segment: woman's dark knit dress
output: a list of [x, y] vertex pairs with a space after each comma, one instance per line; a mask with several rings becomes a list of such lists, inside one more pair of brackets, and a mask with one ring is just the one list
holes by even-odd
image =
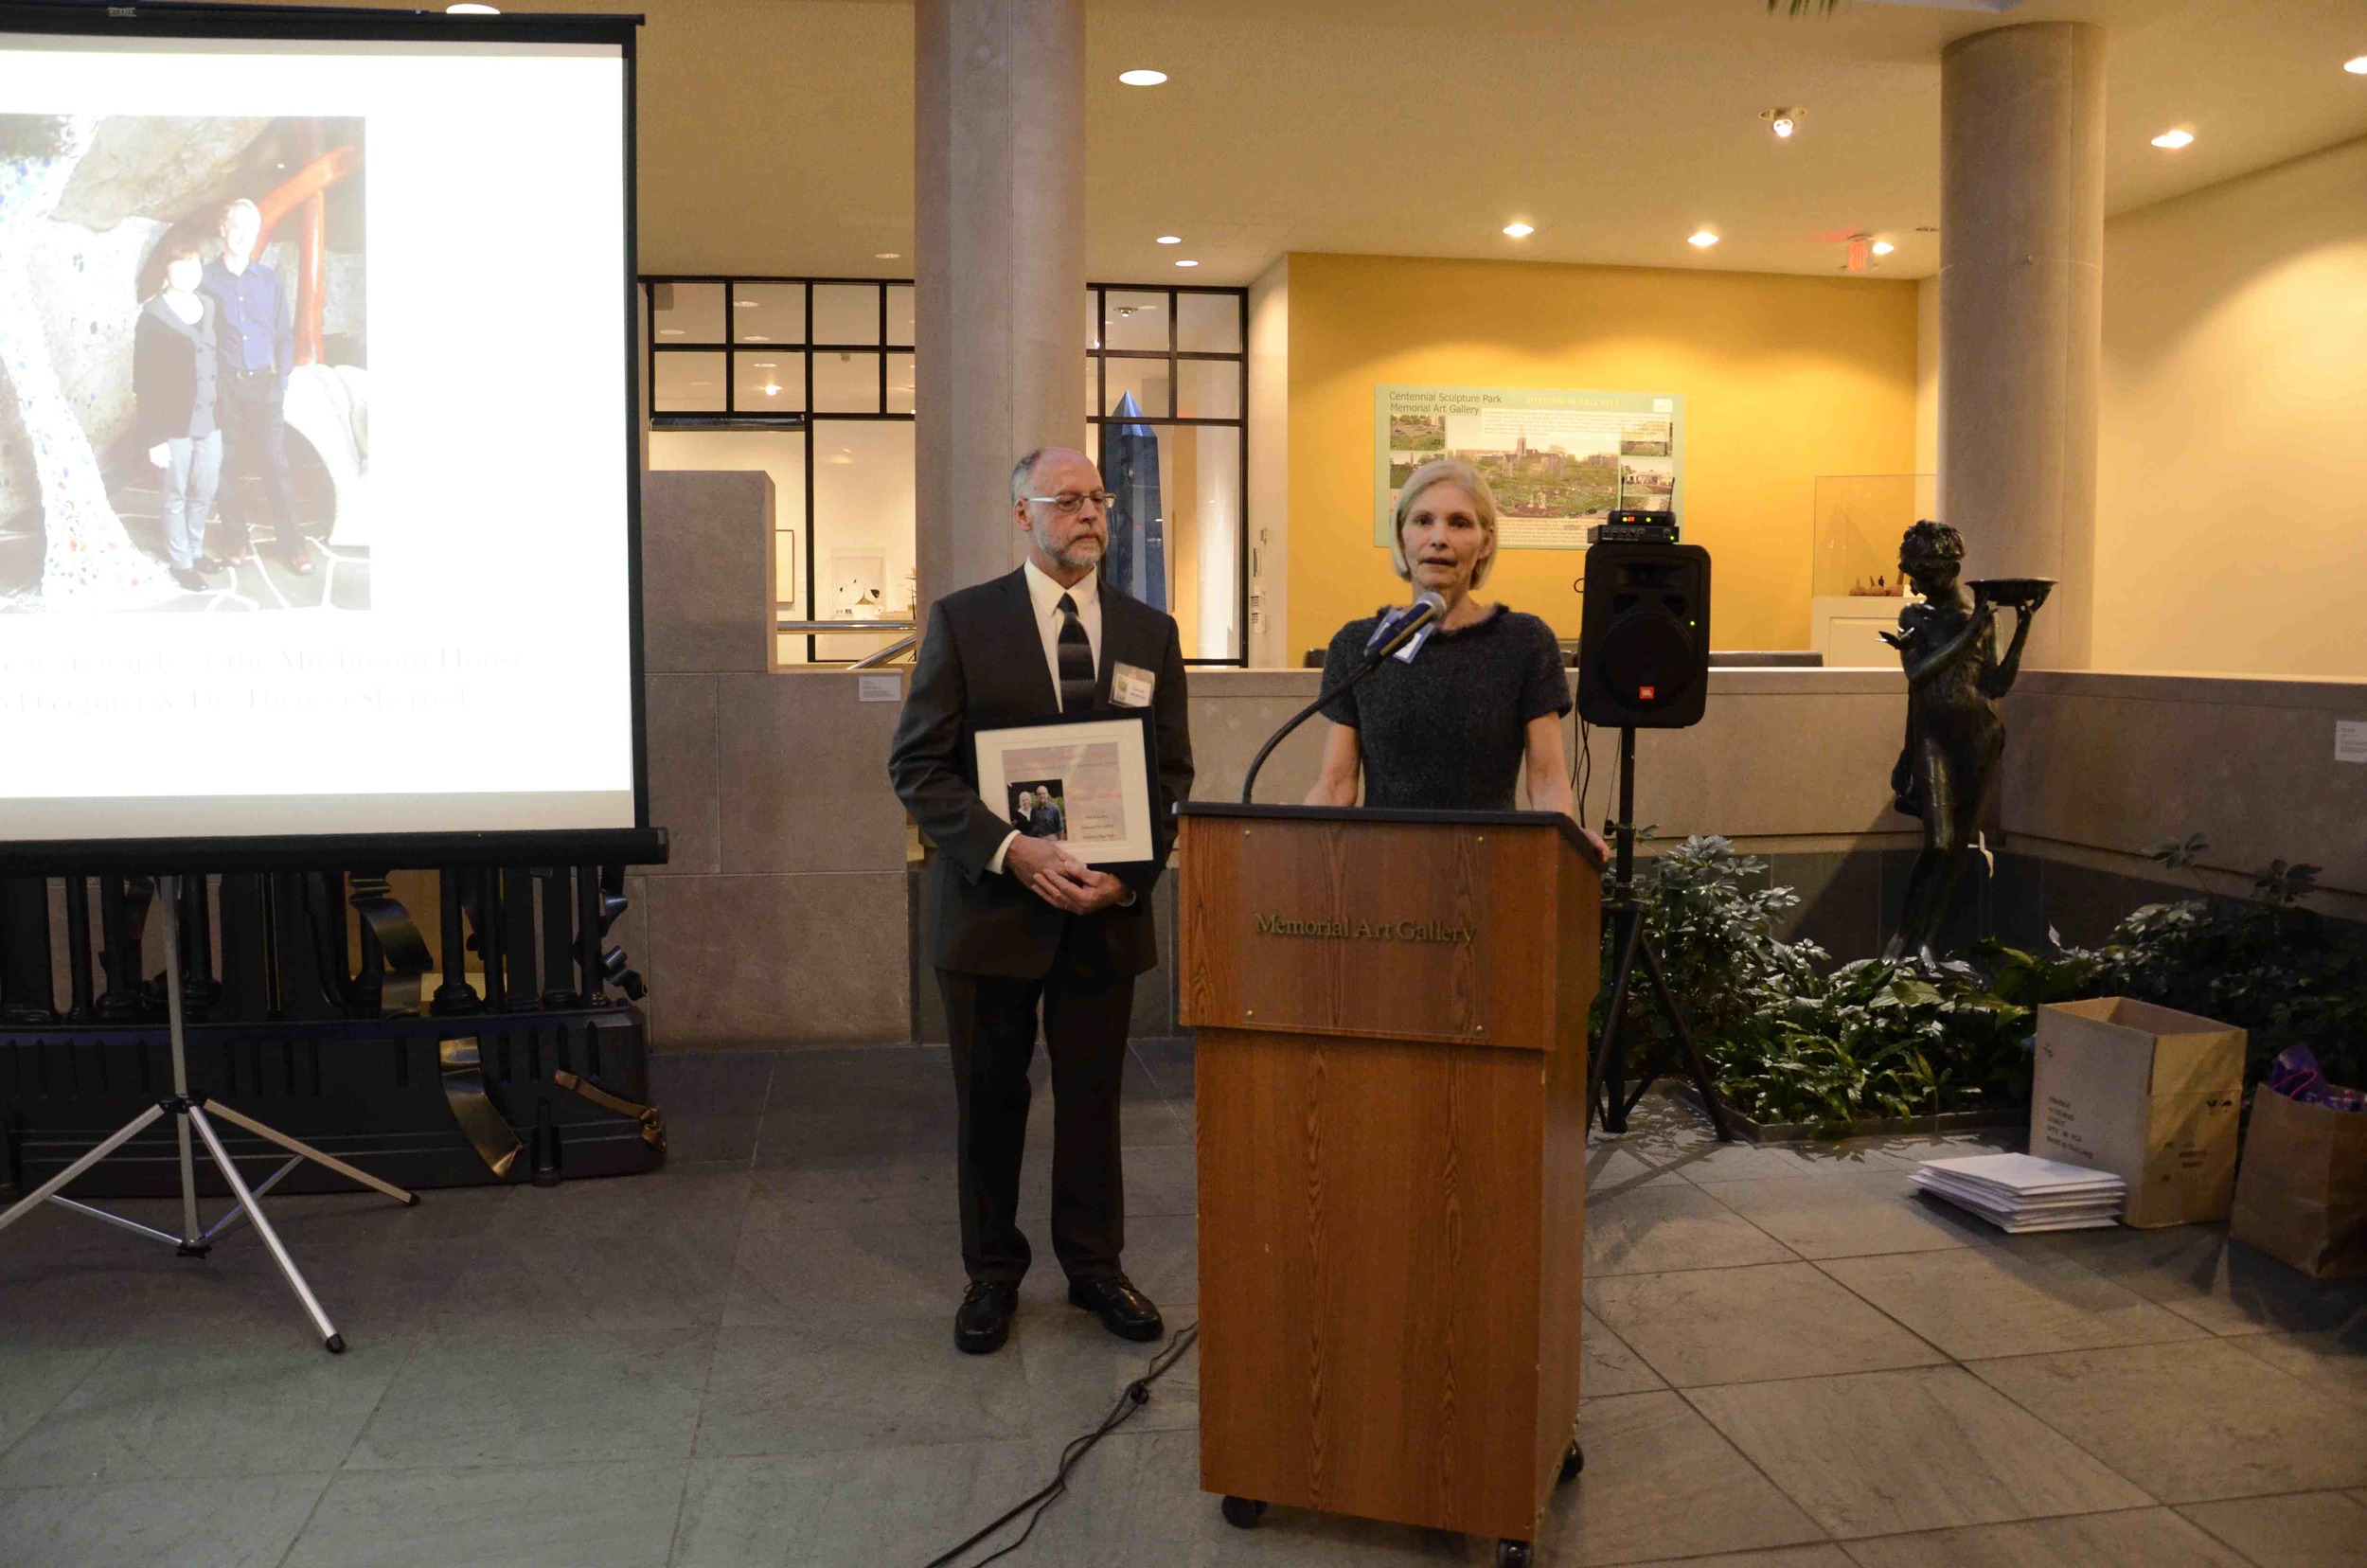
[[[1561, 651], [1551, 629], [1541, 619], [1500, 606], [1480, 622], [1454, 632], [1433, 632], [1412, 666], [1391, 659], [1351, 691], [1325, 705], [1325, 717], [1359, 731], [1367, 808], [1511, 811], [1525, 748], [1526, 725], [1539, 715], [1566, 713], [1573, 706]], [[1379, 615], [1351, 621], [1335, 635], [1326, 653], [1325, 686], [1347, 678], [1361, 663]]]

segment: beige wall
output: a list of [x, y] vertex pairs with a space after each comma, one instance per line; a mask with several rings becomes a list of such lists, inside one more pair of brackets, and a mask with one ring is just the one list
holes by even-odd
[[671, 860], [630, 879], [631, 913], [619, 936], [650, 986], [651, 1041], [665, 1050], [910, 1039], [905, 815], [887, 786], [884, 759], [899, 703], [862, 701], [863, 676], [845, 671], [771, 671], [764, 559], [771, 545], [770, 482], [762, 472], [650, 472], [644, 480], [643, 561], [650, 820], [670, 832]]
[[[2151, 843], [2200, 830], [2211, 842], [2199, 882], [2217, 891], [2241, 892], [2251, 873], [2276, 858], [2322, 865], [2320, 909], [2367, 919], [2367, 765], [2335, 760], [2335, 723], [2367, 720], [2367, 683], [2026, 671], [2006, 702], [2008, 756], [1990, 811], [1992, 845], [2136, 875], [2162, 874], [2142, 853]], [[1906, 705], [1903, 675], [1867, 669], [1715, 669], [1700, 725], [1639, 735], [1635, 817], [1664, 842], [1696, 833], [1722, 833], [1754, 852], [1899, 846], [1919, 843], [1919, 824], [1890, 810], [1887, 779], [1900, 744]], [[1319, 671], [1195, 671], [1192, 714], [1200, 798], [1237, 799], [1245, 764], [1268, 733], [1316, 693]], [[1259, 779], [1258, 801], [1298, 800], [1313, 779], [1324, 722], [1316, 719], [1277, 752]], [[1611, 810], [1617, 736], [1595, 730], [1589, 822], [1599, 823]]]
[[1940, 280], [1936, 276], [1918, 280], [1916, 286], [1917, 330], [1914, 472], [1937, 476], [1939, 462], [1939, 431], [1941, 398], [1939, 316]]
[[2094, 665], [2101, 668], [2352, 676], [2367, 674], [2367, 640], [2358, 605], [2367, 586], [2367, 138], [2114, 219], [2108, 226]]

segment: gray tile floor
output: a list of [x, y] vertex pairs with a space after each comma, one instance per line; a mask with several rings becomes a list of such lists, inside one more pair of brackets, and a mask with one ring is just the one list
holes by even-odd
[[[672, 1167], [649, 1179], [440, 1192], [407, 1212], [360, 1197], [280, 1201], [272, 1208], [354, 1347], [335, 1360], [317, 1349], [251, 1237], [199, 1263], [54, 1210], [0, 1239], [0, 1564], [920, 1564], [1037, 1486], [1144, 1363], [1063, 1302], [1049, 1261], [1028, 1279], [1013, 1345], [996, 1358], [961, 1358], [948, 1341], [959, 1283], [950, 1162], [953, 1116], [943, 1051], [920, 1047], [664, 1060], [657, 1086], [676, 1136]], [[2367, 1562], [2367, 1284], [2318, 1286], [2204, 1228], [2011, 1239], [1910, 1195], [1904, 1177], [1930, 1144], [1903, 1139], [1824, 1151], [1717, 1147], [1682, 1110], [1651, 1103], [1629, 1134], [1592, 1149], [1583, 1477], [1554, 1499], [1540, 1558], [1560, 1565], [1694, 1559], [1796, 1565]], [[1131, 1422], [1090, 1455], [1015, 1563], [1166, 1565], [1489, 1562], [1486, 1542], [1276, 1508], [1255, 1533], [1231, 1530], [1197, 1485], [1196, 1363], [1187, 1355]], [[1127, 1091], [1130, 1268], [1179, 1326], [1192, 1319], [1196, 1272], [1189, 1044], [1139, 1042]], [[1031, 1219], [1047, 1206], [1048, 1117], [1041, 1114], [1026, 1183]]]

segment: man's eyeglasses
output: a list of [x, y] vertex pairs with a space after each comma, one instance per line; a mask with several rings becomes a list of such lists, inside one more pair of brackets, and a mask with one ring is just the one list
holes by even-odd
[[1031, 503], [1048, 505], [1063, 515], [1073, 516], [1078, 514], [1085, 504], [1090, 502], [1098, 509], [1106, 512], [1116, 500], [1114, 493], [1104, 490], [1093, 492], [1063, 491], [1056, 495], [1030, 496], [1025, 498]]

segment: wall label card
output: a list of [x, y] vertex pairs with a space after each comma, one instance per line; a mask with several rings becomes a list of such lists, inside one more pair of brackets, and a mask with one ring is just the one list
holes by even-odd
[[1587, 527], [1615, 509], [1679, 510], [1683, 446], [1683, 399], [1678, 395], [1628, 392], [1377, 384], [1375, 396], [1375, 543], [1385, 548], [1390, 543], [1399, 488], [1416, 468], [1438, 457], [1458, 457], [1479, 469], [1497, 500], [1499, 548], [1585, 549]]
[[2336, 721], [2335, 757], [2339, 762], [2367, 763], [2367, 721]]

